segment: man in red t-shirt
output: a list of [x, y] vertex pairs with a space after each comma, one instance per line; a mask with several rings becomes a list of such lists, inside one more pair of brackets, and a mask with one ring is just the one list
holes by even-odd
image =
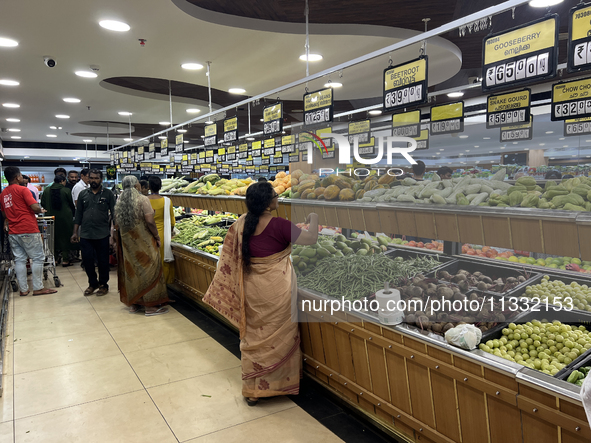
[[26, 265], [29, 258], [33, 260], [32, 268], [33, 280], [33, 295], [51, 294], [58, 291], [44, 288], [42, 276], [45, 257], [41, 238], [35, 214], [45, 212], [36, 201], [29, 189], [22, 186], [23, 178], [18, 167], [7, 167], [4, 172], [5, 177], [9, 184], [0, 195], [0, 205], [5, 221], [4, 229], [9, 231], [9, 241], [15, 260], [15, 270], [20, 289], [20, 295], [25, 296], [29, 294]]

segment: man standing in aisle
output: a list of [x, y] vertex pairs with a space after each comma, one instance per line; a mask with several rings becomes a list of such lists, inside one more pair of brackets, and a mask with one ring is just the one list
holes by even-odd
[[79, 182], [73, 187], [72, 192], [72, 196], [75, 206], [77, 206], [77, 201], [80, 193], [85, 189], [89, 187], [89, 168], [85, 168], [81, 170], [81, 178]]
[[20, 289], [20, 295], [25, 296], [29, 294], [26, 265], [29, 258], [33, 260], [32, 270], [33, 278], [33, 296], [56, 293], [56, 290], [44, 289], [43, 282], [43, 268], [45, 258], [41, 236], [35, 215], [44, 212], [29, 190], [21, 185], [23, 178], [18, 167], [7, 167], [4, 172], [6, 179], [9, 184], [0, 195], [0, 205], [5, 220], [4, 229], [8, 231], [10, 245], [15, 258], [15, 270]]
[[[80, 242], [83, 265], [88, 277], [89, 286], [84, 292], [85, 297], [91, 295], [98, 289], [96, 295], [101, 296], [108, 293], [109, 269], [109, 243], [110, 231], [115, 205], [115, 198], [112, 192], [102, 186], [103, 172], [97, 169], [93, 169], [86, 173], [91, 187], [79, 193], [77, 201], [74, 229], [71, 239], [74, 243]], [[97, 280], [94, 260], [96, 256], [98, 263], [99, 275]], [[84, 169], [82, 174], [84, 178]]]
[[37, 202], [39, 202], [39, 191], [37, 187], [31, 183], [30, 182], [30, 177], [26, 175], [22, 175], [23, 180], [23, 184], [22, 185], [30, 190]]
[[72, 170], [68, 172], [67, 181], [65, 186], [72, 191], [75, 185], [77, 184], [79, 180], [79, 176], [77, 171], [73, 170]]

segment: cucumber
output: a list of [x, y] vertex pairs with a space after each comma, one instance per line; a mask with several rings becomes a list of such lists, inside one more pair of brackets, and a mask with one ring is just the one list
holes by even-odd
[[341, 252], [345, 255], [350, 255], [354, 253], [354, 250], [348, 247], [347, 247]]
[[344, 235], [340, 234], [335, 236], [335, 241], [340, 242], [344, 242], [346, 241], [346, 237]]
[[383, 236], [379, 236], [377, 237], [378, 243], [382, 246], [387, 246], [388, 244], [388, 238]]
[[323, 258], [328, 257], [332, 254], [326, 249], [321, 247], [316, 250], [316, 252], [319, 258]]
[[324, 250], [325, 249], [332, 254], [335, 254], [337, 251], [337, 249], [331, 245], [326, 245], [328, 246], [324, 246]]
[[310, 248], [306, 248], [305, 250], [301, 252], [301, 256], [303, 256], [309, 258], [315, 257], [317, 252], [316, 249]]
[[368, 246], [372, 246], [372, 240], [364, 238], [360, 240], [362, 241], [360, 242], [362, 242], [368, 245]]
[[338, 249], [342, 251], [343, 250], [347, 248], [347, 244], [346, 244], [343, 242], [340, 241], [335, 244], [335, 245]]
[[368, 255], [368, 250], [364, 249], [359, 249], [356, 253], [356, 255], [363, 256]]

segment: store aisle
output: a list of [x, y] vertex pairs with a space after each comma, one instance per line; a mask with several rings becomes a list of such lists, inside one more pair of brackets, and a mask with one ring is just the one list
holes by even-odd
[[141, 314], [130, 314], [119, 301], [116, 291], [116, 273], [111, 273], [111, 292], [105, 297], [83, 297], [82, 292], [86, 287], [86, 275], [79, 266], [57, 270], [64, 285], [57, 294], [37, 297], [11, 297], [7, 344], [3, 372], [3, 395], [0, 401], [0, 443], [17, 442], [142, 442], [242, 442], [247, 435], [261, 442], [342, 441], [288, 398], [278, 398], [261, 401], [257, 407], [248, 407], [241, 397], [240, 361], [223, 346], [172, 307], [169, 314], [148, 318]]

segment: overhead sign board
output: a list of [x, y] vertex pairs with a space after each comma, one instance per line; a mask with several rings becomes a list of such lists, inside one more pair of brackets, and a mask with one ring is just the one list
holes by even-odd
[[464, 128], [464, 101], [431, 107], [431, 113], [430, 134], [433, 135], [447, 134], [463, 132]]
[[392, 134], [393, 136], [416, 137], [420, 135], [421, 129], [421, 113], [419, 110], [392, 115], [392, 123], [393, 127]]
[[390, 112], [426, 103], [428, 98], [427, 94], [428, 84], [428, 58], [425, 56], [411, 62], [384, 69], [383, 107], [386, 112]]
[[558, 121], [576, 118], [580, 118], [591, 117], [591, 78], [587, 79], [557, 83], [552, 86], [552, 100], [551, 121]]
[[567, 49], [568, 54], [567, 61], [567, 68], [569, 72], [574, 72], [591, 69], [591, 4], [580, 4], [570, 10], [569, 15], [569, 37]]
[[280, 133], [283, 129], [283, 110], [282, 103], [277, 103], [273, 105], [267, 106], [263, 109], [263, 135], [269, 135]]
[[530, 115], [531, 93], [530, 89], [526, 89], [521, 91], [511, 93], [492, 95], [488, 96], [487, 101], [487, 115], [486, 128], [492, 128], [501, 127], [509, 125], [524, 124], [530, 121]]
[[333, 107], [334, 99], [332, 87], [320, 90], [303, 95], [304, 111], [304, 124], [309, 125], [320, 124], [332, 122], [333, 116]]
[[238, 139], [238, 117], [232, 117], [224, 120], [223, 124], [224, 128], [224, 142], [232, 143]]

